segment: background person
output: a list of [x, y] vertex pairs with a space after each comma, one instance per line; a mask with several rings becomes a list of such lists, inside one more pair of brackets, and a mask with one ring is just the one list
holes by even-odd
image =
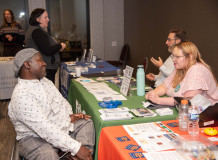
[[55, 39], [50, 36], [46, 31], [48, 24], [49, 20], [47, 11], [46, 10], [41, 8], [36, 8], [38, 9], [33, 10], [29, 19], [29, 25], [28, 29], [26, 33], [25, 41], [27, 49], [28, 48], [34, 48], [37, 50], [39, 50], [43, 57], [43, 60], [46, 62], [47, 66], [46, 70], [47, 74], [46, 77], [52, 81], [54, 84], [55, 79], [55, 75], [59, 66], [60, 60], [59, 50], [60, 51], [62, 51], [66, 46], [66, 44], [62, 43], [57, 43]]
[[22, 50], [16, 54], [14, 61], [14, 66], [15, 76], [18, 77], [18, 83], [13, 92], [9, 107], [8, 113], [11, 120], [14, 125], [17, 134], [16, 137], [19, 143], [19, 155], [29, 160], [43, 160], [41, 159], [50, 160], [59, 160], [59, 157], [57, 153], [58, 148], [65, 152], [70, 152], [72, 156], [75, 156], [80, 159], [87, 160], [91, 160], [92, 158], [91, 151], [93, 151], [95, 140], [95, 135], [93, 122], [89, 119], [91, 116], [80, 114], [73, 114], [71, 105], [66, 100], [60, 93], [52, 82], [45, 77], [46, 73], [46, 65], [40, 53], [34, 49], [30, 48]]
[[3, 46], [4, 51], [3, 52], [3, 56], [15, 56], [16, 53], [22, 49], [23, 49], [24, 41], [24, 32], [20, 24], [16, 22], [14, 15], [11, 9], [5, 9], [3, 15], [3, 24], [0, 29], [0, 41], [4, 43]]
[[[164, 83], [159, 86], [145, 95], [145, 98], [157, 104], [168, 105], [174, 106], [174, 97], [189, 97], [191, 98], [199, 94], [207, 98], [211, 103], [213, 105], [218, 102], [218, 92], [217, 81], [210, 68], [203, 60], [200, 53], [195, 45], [191, 42], [187, 41], [188, 42], [184, 42], [177, 44], [173, 50], [172, 58], [175, 66], [175, 70], [173, 72], [164, 82]], [[159, 97], [164, 95], [166, 95], [170, 97]]]
[[[153, 73], [150, 73], [146, 75], [146, 78], [152, 81], [156, 81], [154, 87], [156, 87], [162, 84], [166, 78], [170, 75], [175, 68], [173, 62], [172, 58], [170, 55], [164, 63], [160, 57], [157, 58], [160, 60], [157, 60], [152, 57], [151, 56], [151, 61], [160, 71], [158, 75], [154, 75]], [[186, 33], [183, 29], [179, 28], [174, 28], [170, 30], [166, 43], [166, 44], [168, 47], [168, 51], [171, 55], [173, 49], [175, 45], [186, 40]]]

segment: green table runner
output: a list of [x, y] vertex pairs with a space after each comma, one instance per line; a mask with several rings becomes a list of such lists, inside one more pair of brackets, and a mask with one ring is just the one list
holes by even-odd
[[[72, 107], [74, 113], [78, 112], [78, 108], [76, 106], [76, 99], [80, 105], [82, 110], [85, 110], [86, 114], [92, 116], [91, 118], [93, 121], [95, 126], [96, 138], [96, 142], [95, 159], [97, 160], [98, 150], [98, 142], [101, 130], [103, 127], [123, 125], [140, 123], [151, 122], [162, 121], [169, 120], [175, 120], [178, 114], [177, 110], [174, 107], [173, 111], [174, 113], [173, 115], [165, 116], [161, 116], [157, 115], [156, 117], [144, 117], [146, 118], [138, 117], [134, 117], [131, 119], [125, 120], [107, 121], [103, 121], [100, 117], [99, 109], [102, 109], [98, 104], [99, 101], [96, 100], [95, 96], [90, 93], [79, 83], [74, 80], [71, 80], [68, 95], [68, 100]], [[123, 101], [122, 100], [123, 104], [118, 107], [126, 107], [130, 109], [139, 108], [143, 108], [142, 103], [142, 101], [146, 101], [145, 100], [144, 96], [136, 96], [136, 91], [133, 91], [133, 96], [129, 97], [125, 97], [128, 99]], [[116, 91], [119, 92], [120, 88], [112, 83], [106, 82], [109, 86], [110, 87]]]

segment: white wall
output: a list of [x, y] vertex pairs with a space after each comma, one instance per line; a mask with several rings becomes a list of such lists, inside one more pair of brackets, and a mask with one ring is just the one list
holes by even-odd
[[[100, 58], [106, 60], [118, 60], [124, 43], [124, 0], [90, 0], [90, 20], [91, 48], [93, 48], [95, 54]], [[117, 42], [117, 46], [112, 46], [113, 41]]]

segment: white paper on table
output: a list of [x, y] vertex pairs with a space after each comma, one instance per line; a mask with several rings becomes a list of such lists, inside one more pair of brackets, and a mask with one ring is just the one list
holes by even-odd
[[192, 160], [191, 158], [184, 155], [181, 155], [179, 152], [175, 151], [165, 151], [163, 152], [159, 152], [147, 153], [143, 153], [143, 154], [146, 158], [148, 160]]
[[151, 103], [149, 102], [142, 102], [143, 106], [146, 108], [151, 105], [155, 106]]
[[64, 62], [65, 64], [70, 65], [76, 65], [76, 61], [71, 61], [67, 62]]
[[84, 86], [91, 83], [96, 83], [94, 82], [98, 83], [94, 80], [89, 78], [81, 77], [82, 78], [78, 78], [74, 80], [80, 83]]
[[[161, 134], [153, 135], [151, 132], [150, 135], [147, 135], [133, 136], [133, 139], [140, 145], [143, 150], [143, 151], [148, 152], [155, 152], [168, 150], [173, 149], [175, 149], [173, 144], [171, 143], [173, 136], [174, 138], [177, 136], [173, 133], [169, 134]], [[170, 136], [171, 134], [172, 136]]]
[[128, 112], [123, 112], [125, 113], [114, 113], [114, 115], [110, 114], [104, 114], [100, 115], [100, 116], [104, 122], [105, 121], [118, 120], [130, 119], [134, 116]]
[[125, 69], [125, 77], [129, 77], [127, 78], [131, 79], [134, 68], [127, 65]]
[[103, 101], [103, 98], [107, 97], [111, 97], [113, 101], [114, 100], [127, 100], [124, 96], [119, 94], [118, 96], [118, 94], [116, 95], [105, 94], [101, 95], [97, 95], [93, 94], [98, 101]]
[[126, 66], [125, 73], [125, 75], [124, 75], [120, 89], [120, 91], [123, 95], [127, 96], [127, 94], [128, 92], [131, 79], [134, 68], [130, 67], [131, 66]]
[[99, 109], [99, 111], [101, 114], [112, 113], [118, 113], [129, 112], [129, 109], [126, 107], [122, 107], [118, 108], [106, 109]]
[[89, 92], [93, 94], [98, 101], [102, 101], [103, 99], [103, 98], [107, 97], [111, 97], [113, 101], [114, 100], [126, 100], [126, 98], [124, 96], [110, 88], [107, 84], [102, 82], [98, 82], [88, 78], [82, 78], [84, 77], [76, 79], [76, 81], [82, 84], [84, 88], [86, 88]]
[[76, 73], [68, 73], [74, 77], [76, 77]]
[[[126, 83], [125, 81], [122, 81], [121, 88], [120, 86], [120, 91], [123, 95], [127, 96], [127, 95], [129, 88], [130, 83]], [[126, 78], [124, 76], [124, 79], [123, 80]]]
[[127, 125], [123, 125], [124, 128], [131, 137], [133, 137], [135, 135], [147, 135], [145, 134], [149, 135], [151, 132], [154, 135], [168, 133], [166, 130], [164, 130], [158, 126], [157, 126], [155, 122], [150, 122], [152, 123], [143, 123], [137, 124]]

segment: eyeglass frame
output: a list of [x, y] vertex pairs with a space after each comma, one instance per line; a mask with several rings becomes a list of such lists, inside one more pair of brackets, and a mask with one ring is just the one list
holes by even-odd
[[171, 53], [171, 58], [174, 59], [178, 59], [182, 57], [186, 57], [186, 55], [180, 56], [176, 56], [172, 54]]
[[167, 41], [176, 40], [179, 38], [170, 39], [172, 38], [167, 38]]

